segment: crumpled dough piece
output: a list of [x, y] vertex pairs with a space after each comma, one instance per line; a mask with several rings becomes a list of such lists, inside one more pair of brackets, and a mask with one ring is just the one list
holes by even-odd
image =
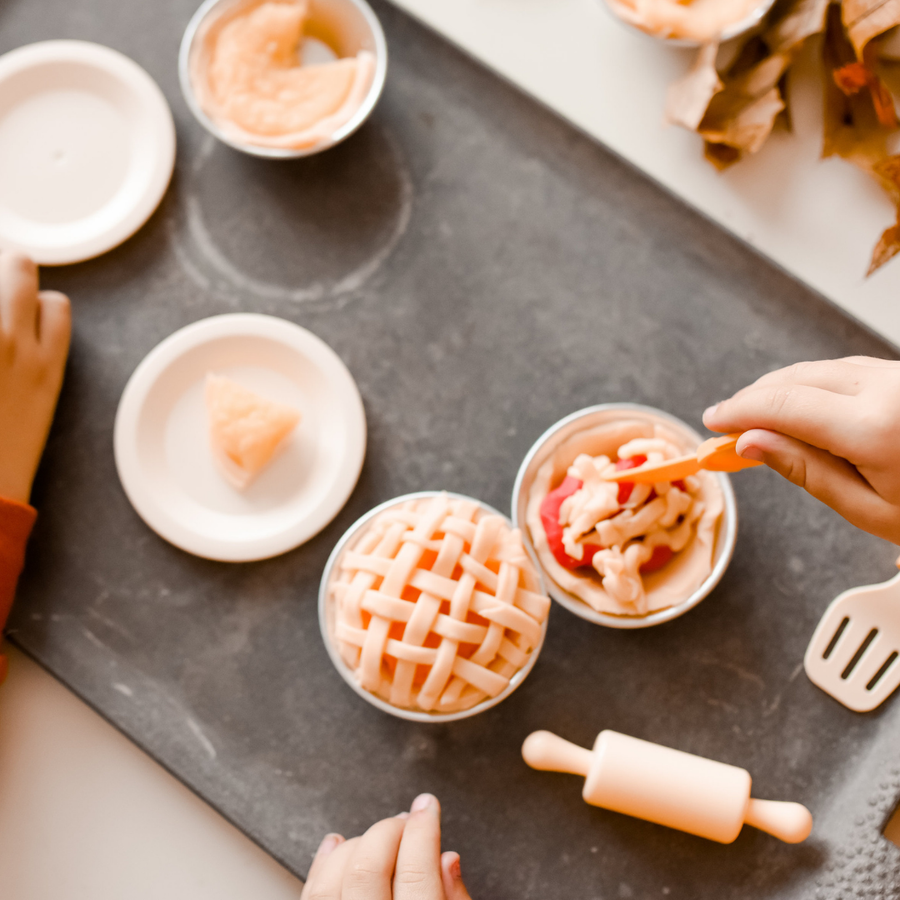
[[255, 4], [242, 4], [212, 23], [199, 39], [202, 50], [192, 60], [192, 80], [202, 107], [230, 137], [257, 145], [287, 148], [310, 147], [330, 137], [354, 115], [364, 100], [374, 75], [375, 61], [372, 53], [362, 50], [358, 56], [321, 64], [302, 65], [298, 57], [309, 6], [306, 0], [269, 0]]
[[[597, 611], [617, 615], [645, 615], [680, 603], [700, 587], [712, 571], [719, 520], [724, 508], [724, 498], [713, 473], [702, 471], [692, 476], [695, 518], [690, 515], [668, 534], [658, 536], [675, 551], [675, 556], [659, 570], [643, 574], [638, 571], [651, 549], [635, 544], [625, 545], [624, 553], [613, 548], [596, 552], [592, 563], [595, 569], [569, 570], [560, 565], [551, 551], [541, 522], [540, 509], [544, 496], [569, 473], [581, 456], [615, 458], [620, 447], [628, 455], [642, 450], [644, 440], [664, 441], [687, 453], [696, 448], [671, 427], [637, 420], [623, 420], [578, 432], [560, 445], [549, 459], [539, 468], [528, 495], [526, 521], [534, 548], [547, 575], [565, 591], [580, 599]], [[609, 547], [615, 535], [604, 533], [605, 523], [601, 521], [600, 528], [582, 536], [585, 543], [601, 543]], [[575, 527], [569, 538], [576, 538], [588, 522], [572, 523]], [[576, 518], [577, 500], [573, 500], [569, 512]], [[583, 459], [576, 474], [580, 477], [586, 473]], [[639, 493], [634, 502], [641, 502]], [[651, 535], [651, 545], [657, 535]]]
[[210, 373], [206, 377], [205, 398], [209, 417], [210, 439], [214, 457], [226, 479], [236, 488], [244, 489], [274, 457], [301, 419], [300, 413], [292, 407], [263, 398], [228, 378]]

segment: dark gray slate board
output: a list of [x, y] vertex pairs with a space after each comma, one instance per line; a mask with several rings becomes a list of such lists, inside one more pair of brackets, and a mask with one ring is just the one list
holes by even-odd
[[[0, 9], [0, 50], [49, 37], [78, 37], [111, 44], [147, 67], [169, 97], [178, 124], [178, 168], [166, 201], [139, 235], [102, 259], [45, 273], [45, 285], [71, 293], [76, 323], [71, 365], [35, 498], [41, 512], [11, 628], [14, 640], [244, 830], [301, 876], [323, 832], [356, 833], [430, 789], [444, 801], [446, 848], [458, 848], [474, 896], [493, 900], [635, 898], [900, 897], [900, 852], [879, 835], [900, 788], [900, 707], [896, 699], [875, 715], [854, 715], [813, 687], [799, 669], [803, 650], [824, 605], [842, 589], [889, 577], [896, 548], [867, 537], [768, 471], [735, 477], [742, 523], [736, 558], [718, 590], [686, 618], [642, 633], [595, 628], [554, 607], [544, 654], [523, 688], [488, 714], [453, 726], [431, 727], [401, 722], [369, 707], [343, 684], [320, 645], [315, 595], [325, 558], [344, 529], [372, 505], [401, 493], [432, 487], [460, 491], [506, 509], [518, 464], [535, 438], [562, 415], [597, 402], [628, 399], [664, 408], [699, 426], [700, 410], [767, 370], [799, 359], [894, 351], [730, 237], [394, 9], [378, 1], [393, 53], [386, 93], [371, 123], [340, 148], [306, 162], [272, 163], [246, 158], [212, 142], [191, 118], [176, 87], [176, 52], [192, 0], [143, 3], [109, 0], [9, 0]], [[370, 425], [370, 447], [360, 484], [339, 519], [307, 545], [276, 560], [250, 565], [215, 564], [186, 555], [149, 532], [130, 507], [115, 476], [111, 436], [116, 403], [131, 371], [156, 343], [187, 322], [235, 309], [273, 313], [304, 325], [335, 347], [359, 381]], [[750, 829], [727, 848], [584, 805], [575, 777], [531, 772], [518, 757], [522, 738], [546, 727], [584, 745], [604, 726], [743, 766], [753, 772], [757, 796], [805, 801], [816, 814], [817, 829], [808, 843], [792, 848]]]

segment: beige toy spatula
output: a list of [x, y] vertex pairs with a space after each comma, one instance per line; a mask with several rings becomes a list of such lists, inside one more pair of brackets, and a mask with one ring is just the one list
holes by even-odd
[[886, 583], [855, 588], [842, 593], [830, 604], [815, 631], [805, 654], [804, 667], [811, 681], [850, 709], [860, 712], [872, 710], [884, 701], [900, 683], [900, 573]]

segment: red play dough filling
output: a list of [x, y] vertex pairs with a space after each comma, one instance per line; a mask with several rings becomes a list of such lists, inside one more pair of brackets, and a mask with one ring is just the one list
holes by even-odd
[[[563, 546], [563, 529], [559, 522], [559, 510], [564, 500], [582, 487], [583, 481], [567, 475], [558, 487], [548, 493], [541, 504], [540, 513], [549, 548], [560, 565], [570, 570], [591, 566], [593, 557], [603, 547], [593, 544], [583, 544], [583, 556], [581, 560], [574, 559], [567, 554]], [[651, 558], [639, 568], [644, 573], [655, 571], [663, 567], [674, 556], [671, 548], [665, 545], [659, 545], [654, 548]], [[639, 455], [625, 459], [621, 459], [616, 462], [616, 470], [625, 470], [643, 465], [647, 460], [646, 456]], [[617, 499], [620, 505], [626, 503], [630, 497], [634, 487], [634, 482], [620, 482]], [[677, 481], [672, 484], [682, 490], [686, 489], [683, 482]], [[653, 499], [653, 491], [647, 501]]]
[[598, 545], [587, 544], [583, 545], [583, 557], [580, 561], [571, 557], [565, 552], [562, 541], [563, 529], [559, 522], [559, 510], [564, 500], [582, 487], [583, 481], [567, 475], [561, 484], [555, 489], [547, 494], [541, 504], [540, 510], [541, 520], [547, 537], [549, 548], [560, 565], [568, 569], [574, 569], [584, 566], [590, 566], [595, 553], [602, 548]]

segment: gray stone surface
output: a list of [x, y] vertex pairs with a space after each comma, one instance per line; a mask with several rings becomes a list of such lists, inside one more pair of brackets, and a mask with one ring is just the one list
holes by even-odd
[[[372, 120], [357, 136], [320, 158], [277, 164], [246, 158], [212, 142], [190, 116], [177, 89], [175, 58], [192, 0], [141, 3], [116, 0], [9, 0], [0, 7], [0, 50], [51, 37], [78, 37], [112, 45], [136, 59], [158, 80], [173, 107], [179, 138], [178, 172], [159, 211], [136, 237], [102, 259], [44, 273], [45, 285], [71, 293], [76, 333], [67, 380], [35, 496], [41, 511], [11, 628], [13, 639], [250, 835], [301, 875], [325, 830], [355, 833], [429, 789], [444, 800], [446, 847], [460, 850], [474, 897], [494, 899], [900, 897], [900, 852], [879, 835], [900, 788], [898, 701], [871, 715], [855, 715], [812, 687], [800, 670], [803, 649], [825, 604], [843, 588], [889, 577], [896, 549], [863, 534], [767, 471], [736, 476], [742, 530], [733, 564], [716, 592], [682, 620], [643, 633], [604, 631], [554, 607], [544, 653], [525, 685], [499, 708], [469, 721], [439, 728], [400, 722], [369, 707], [342, 683], [322, 648], [314, 608], [319, 575], [330, 548], [353, 520], [382, 499], [421, 488], [455, 489], [507, 510], [516, 468], [536, 436], [564, 414], [599, 401], [630, 400], [665, 408], [698, 426], [701, 409], [767, 370], [800, 359], [892, 351], [809, 291], [392, 8], [377, 2], [393, 52], [385, 96]], [[233, 309], [268, 312], [305, 325], [335, 347], [359, 382], [370, 425], [370, 447], [360, 484], [339, 519], [307, 545], [270, 562], [220, 565], [185, 555], [150, 532], [131, 509], [114, 473], [111, 436], [116, 404], [129, 374], [148, 351], [178, 326]], [[521, 740], [534, 728], [549, 728], [584, 745], [604, 726], [744, 766], [754, 774], [757, 796], [803, 800], [817, 815], [817, 831], [806, 844], [792, 848], [750, 829], [728, 848], [584, 805], [575, 777], [530, 772], [518, 757]]]

